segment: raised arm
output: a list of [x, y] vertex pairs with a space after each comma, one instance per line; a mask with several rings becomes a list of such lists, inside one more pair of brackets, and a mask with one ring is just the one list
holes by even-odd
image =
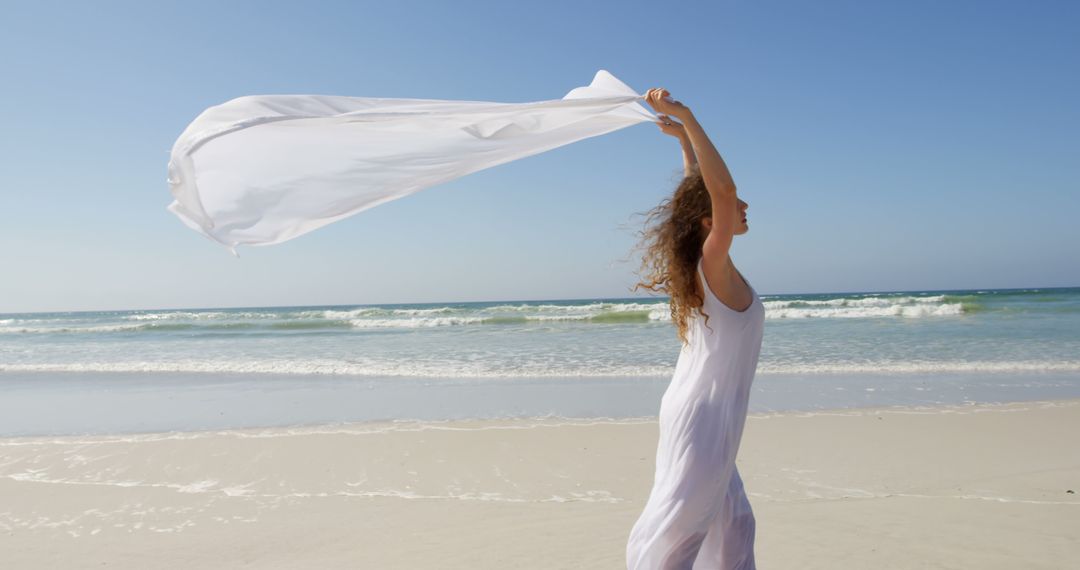
[[675, 117], [681, 121], [711, 200], [712, 206], [712, 227], [703, 247], [703, 253], [707, 259], [713, 260], [722, 267], [727, 267], [728, 254], [737, 226], [737, 207], [736, 186], [724, 161], [689, 108], [677, 101], [670, 99], [668, 91], [658, 88], [649, 90], [645, 100], [659, 113]]
[[692, 144], [683, 125], [666, 115], [660, 114], [658, 116], [660, 120], [657, 124], [663, 133], [674, 137], [679, 140], [681, 148], [684, 167], [684, 175], [689, 176], [692, 172], [693, 166], [697, 164], [697, 161]]

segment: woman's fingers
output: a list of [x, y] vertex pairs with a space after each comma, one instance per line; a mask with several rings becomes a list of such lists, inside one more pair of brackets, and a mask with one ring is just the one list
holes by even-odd
[[650, 103], [673, 102], [673, 101], [670, 97], [670, 92], [663, 88], [654, 88], [647, 91], [646, 98]]
[[661, 90], [657, 88], [653, 88], [648, 91], [647, 95], [646, 100], [653, 109], [658, 112], [662, 110], [661, 108], [663, 104], [660, 97]]
[[659, 120], [656, 123], [659, 129], [665, 134], [680, 138], [685, 130], [682, 124], [673, 120], [668, 114], [657, 114]]
[[676, 128], [682, 125], [672, 122], [671, 115], [679, 113], [686, 107], [679, 102], [670, 97], [670, 92], [665, 88], [653, 88], [648, 90], [644, 98], [649, 105], [661, 118], [661, 122], [669, 124], [675, 124]]

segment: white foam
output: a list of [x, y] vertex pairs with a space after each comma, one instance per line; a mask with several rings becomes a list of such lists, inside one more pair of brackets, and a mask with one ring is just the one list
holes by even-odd
[[415, 317], [403, 319], [353, 319], [349, 321], [354, 328], [421, 328], [480, 324], [488, 320], [483, 317]]
[[532, 313], [551, 313], [560, 314], [567, 313], [596, 315], [615, 312], [638, 312], [658, 310], [667, 310], [669, 306], [667, 302], [627, 303], [596, 302], [582, 305], [532, 304], [508, 305], [501, 305], [483, 309], [483, 311], [493, 313], [515, 313], [519, 312]]
[[250, 313], [236, 314], [238, 313], [210, 312], [180, 311], [176, 312], [141, 313], [122, 317], [126, 320], [144, 321], [145, 320], [155, 321], [162, 320], [207, 320], [225, 318], [251, 318], [261, 316], [260, 314]]
[[[506, 304], [487, 307], [464, 307], [442, 306], [423, 308], [358, 307], [354, 309], [237, 311], [206, 310], [158, 311], [115, 316], [116, 323], [97, 317], [65, 317], [61, 319], [0, 319], [0, 333], [20, 333], [27, 334], [135, 332], [173, 324], [185, 324], [211, 326], [215, 323], [238, 325], [273, 322], [289, 328], [290, 323], [299, 323], [298, 329], [308, 324], [316, 328], [323, 323], [330, 325], [345, 322], [357, 329], [377, 329], [400, 328], [409, 329], [490, 324], [505, 324], [516, 317], [527, 322], [586, 322], [624, 313], [644, 313], [649, 321], [670, 321], [670, 304], [666, 301], [596, 302], [581, 304]], [[910, 295], [857, 295], [830, 299], [771, 299], [763, 301], [767, 319], [922, 318], [956, 316], [965, 313], [962, 303], [947, 300], [945, 295], [918, 296]]]
[[350, 376], [373, 377], [471, 378], [644, 377], [668, 376], [674, 369], [666, 366], [607, 365], [600, 368], [590, 363], [577, 366], [554, 367], [545, 362], [526, 363], [473, 361], [467, 362], [428, 362], [411, 360], [393, 361], [358, 360], [350, 362], [335, 360], [254, 360], [250, 361], [230, 360], [192, 360], [171, 361], [137, 361], [0, 364], [0, 371], [11, 372], [138, 372], [268, 374]]
[[543, 322], [546, 321], [579, 321], [588, 320], [594, 317], [594, 314], [563, 314], [561, 315], [546, 315], [526, 316], [525, 319], [527, 320]]
[[102, 325], [77, 327], [69, 326], [37, 327], [23, 327], [19, 328], [11, 327], [0, 328], [0, 334], [10, 333], [15, 334], [39, 334], [62, 333], [85, 333], [108, 332], [124, 332], [141, 330], [149, 328], [146, 324], [120, 324], [116, 325]]
[[[420, 361], [416, 360], [384, 361], [358, 359], [354, 361], [327, 360], [191, 360], [0, 364], [0, 372], [107, 372], [269, 374], [328, 376], [443, 378], [645, 378], [668, 377], [674, 372], [674, 366], [602, 364], [590, 362], [555, 365], [545, 362], [522, 363], [506, 361]], [[1080, 371], [1080, 361], [888, 361], [797, 363], [788, 364], [765, 362], [759, 363], [758, 375], [780, 374], [799, 375], [849, 374], [888, 375], [951, 373], [1043, 373]]]
[[498, 313], [509, 312], [561, 312], [600, 311], [617, 304], [598, 302], [581, 305], [538, 304], [500, 305], [490, 307], [484, 310]]
[[1021, 373], [1044, 372], [1069, 372], [1080, 371], [1080, 361], [1035, 361], [917, 361], [897, 362], [889, 361], [846, 363], [837, 363], [759, 364], [758, 374], [922, 374], [945, 373]]
[[963, 304], [956, 302], [944, 302], [945, 295], [919, 297], [915, 296], [874, 296], [820, 300], [777, 300], [763, 301], [767, 319], [838, 318], [863, 318], [900, 317], [912, 318], [950, 316], [964, 314]]
[[633, 312], [646, 313], [649, 321], [670, 321], [670, 310], [668, 304], [657, 304], [655, 305], [637, 305], [632, 308], [622, 308], [627, 306], [618, 306], [614, 309], [581, 313], [546, 315], [530, 315], [525, 317], [526, 320], [535, 321], [586, 321], [607, 315]]
[[941, 303], [945, 298], [944, 294], [935, 296], [879, 296], [845, 297], [822, 300], [805, 300], [795, 299], [762, 301], [767, 308], [784, 308], [796, 305], [803, 306], [854, 307], [875, 307], [896, 305]]
[[125, 320], [144, 321], [169, 321], [173, 320], [188, 321], [227, 320], [231, 321], [242, 320], [261, 320], [317, 318], [322, 316], [322, 311], [285, 312], [279, 311], [214, 311], [162, 311], [147, 313], [138, 313], [121, 317]]
[[459, 312], [468, 310], [445, 306], [422, 309], [397, 308], [393, 309], [378, 307], [363, 307], [347, 310], [328, 310], [311, 313], [303, 313], [296, 316], [307, 317], [320, 317], [333, 320], [339, 320], [354, 319], [376, 315], [381, 316], [428, 316]]

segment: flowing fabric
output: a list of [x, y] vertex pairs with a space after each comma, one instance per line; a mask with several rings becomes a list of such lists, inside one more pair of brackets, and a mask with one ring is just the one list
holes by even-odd
[[712, 292], [698, 262], [698, 273], [705, 290], [702, 310], [710, 317], [707, 322], [696, 313], [688, 324], [688, 339], [679, 356], [673, 378], [661, 401], [655, 478], [649, 499], [631, 531], [627, 546], [627, 566], [629, 570], [751, 570], [755, 569], [754, 546], [756, 522], [735, 463], [746, 418], [750, 389], [758, 363], [764, 328], [764, 306], [751, 285], [752, 304], [742, 312], [726, 307]]
[[589, 86], [573, 89], [563, 99], [528, 103], [506, 103], [304, 95], [245, 96], [205, 110], [183, 132], [172, 149], [168, 170], [170, 190], [175, 200], [168, 206], [186, 225], [235, 252], [238, 245], [266, 245], [280, 243], [378, 205], [468, 174], [643, 122], [654, 122], [658, 118], [637, 101], [644, 98], [606, 71], [600, 69]]

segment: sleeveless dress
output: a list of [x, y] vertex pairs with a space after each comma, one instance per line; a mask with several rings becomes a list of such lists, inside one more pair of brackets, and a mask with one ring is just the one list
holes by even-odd
[[627, 566], [629, 570], [691, 569], [696, 570], [754, 570], [755, 519], [735, 462], [745, 422], [750, 390], [759, 358], [764, 326], [764, 307], [754, 288], [743, 278], [753, 295], [749, 308], [740, 312], [726, 306], [712, 293], [699, 260], [697, 270], [704, 288], [703, 311], [709, 315], [708, 322], [696, 311], [688, 322], [687, 343], [682, 347], [671, 382], [661, 401], [655, 479], [647, 504], [631, 531], [627, 547]]

